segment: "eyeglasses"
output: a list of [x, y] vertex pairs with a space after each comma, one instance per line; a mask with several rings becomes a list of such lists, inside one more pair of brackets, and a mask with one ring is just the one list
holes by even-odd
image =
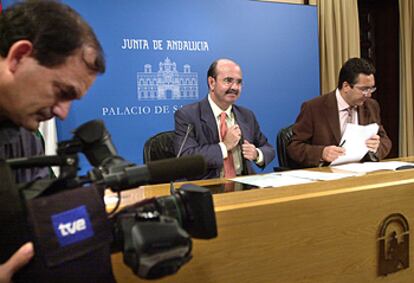
[[226, 78], [222, 79], [223, 84], [227, 85], [227, 86], [235, 84], [238, 85], [242, 85], [242, 79], [237, 79], [230, 77], [224, 77]]
[[377, 88], [375, 87], [369, 88], [371, 87], [360, 87], [355, 85], [354, 87], [361, 91], [361, 93], [365, 96], [367, 96], [370, 92], [371, 94], [375, 92]]

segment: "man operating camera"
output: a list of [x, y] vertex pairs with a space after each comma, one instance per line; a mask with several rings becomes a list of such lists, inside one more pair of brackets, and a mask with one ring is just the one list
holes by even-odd
[[[0, 159], [23, 157], [28, 157], [42, 153], [42, 145], [32, 132], [37, 130], [40, 122], [55, 117], [63, 119], [67, 116], [73, 100], [82, 98], [93, 83], [97, 75], [105, 72], [105, 62], [101, 46], [92, 29], [81, 17], [78, 13], [68, 6], [55, 1], [25, 1], [11, 6], [3, 11], [0, 16]], [[14, 272], [20, 267], [29, 261], [33, 254], [33, 248], [30, 243], [25, 245], [8, 261], [0, 266], [0, 282], [9, 282]], [[21, 169], [14, 172], [16, 182], [26, 182], [45, 177], [45, 172], [40, 169]]]

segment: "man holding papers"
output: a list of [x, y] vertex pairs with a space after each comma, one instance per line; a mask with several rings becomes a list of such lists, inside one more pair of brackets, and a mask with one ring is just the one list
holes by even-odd
[[314, 167], [322, 164], [326, 165], [346, 154], [345, 145], [353, 141], [342, 139], [348, 124], [360, 125], [377, 124], [379, 129], [367, 138], [362, 146], [368, 152], [362, 160], [367, 161], [374, 161], [385, 158], [389, 152], [392, 144], [381, 124], [379, 104], [371, 98], [372, 94], [376, 90], [374, 77], [375, 69], [369, 62], [360, 58], [352, 58], [347, 61], [340, 70], [337, 89], [325, 95], [317, 97], [304, 103], [294, 125], [292, 141], [288, 147], [288, 153], [291, 159], [303, 167]]

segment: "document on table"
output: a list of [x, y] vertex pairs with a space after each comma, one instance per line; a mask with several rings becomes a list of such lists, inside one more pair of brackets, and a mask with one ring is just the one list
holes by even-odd
[[271, 173], [263, 175], [254, 175], [248, 176], [238, 177], [230, 179], [237, 182], [255, 186], [262, 188], [271, 187], [276, 187], [292, 185], [308, 183], [313, 182], [313, 180], [294, 177], [286, 175], [279, 173]]
[[276, 187], [292, 185], [301, 184], [317, 181], [326, 181], [362, 175], [358, 173], [337, 173], [323, 172], [303, 170], [294, 170], [292, 171], [288, 171], [277, 173], [273, 173], [262, 175], [254, 175], [248, 176], [238, 177], [230, 179], [237, 182], [251, 185], [263, 188], [268, 187]]
[[350, 177], [359, 176], [364, 174], [362, 174], [353, 172], [351, 173], [340, 173], [322, 172], [306, 170], [294, 170], [292, 171], [288, 171], [280, 173], [286, 176], [288, 176], [306, 179], [318, 181], [327, 181], [340, 179]]
[[345, 155], [339, 157], [329, 165], [332, 166], [340, 164], [345, 163], [360, 161], [365, 155], [368, 151], [368, 148], [365, 143], [367, 139], [378, 133], [379, 126], [375, 123], [366, 125], [347, 124], [345, 131], [343, 135], [340, 143], [346, 151]]
[[332, 168], [338, 169], [355, 172], [361, 173], [365, 173], [382, 170], [395, 170], [400, 167], [405, 166], [413, 166], [414, 164], [409, 162], [393, 161], [387, 161], [383, 162], [372, 162], [356, 163], [352, 163], [335, 166]]

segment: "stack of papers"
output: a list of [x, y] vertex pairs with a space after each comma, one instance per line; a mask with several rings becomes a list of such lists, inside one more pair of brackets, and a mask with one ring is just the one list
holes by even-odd
[[366, 125], [347, 124], [346, 128], [341, 140], [340, 144], [343, 144], [343, 148], [346, 150], [345, 155], [339, 157], [332, 162], [330, 166], [346, 163], [360, 161], [369, 150], [365, 143], [371, 137], [378, 133], [379, 126], [375, 123]]
[[230, 179], [237, 182], [255, 186], [262, 188], [271, 187], [276, 187], [292, 185], [308, 183], [313, 182], [313, 180], [297, 178], [296, 177], [286, 176], [279, 173], [271, 173], [264, 175], [254, 175], [234, 178]]
[[362, 174], [357, 173], [353, 172], [347, 173], [338, 173], [322, 172], [303, 170], [296, 170], [294, 171], [288, 171], [281, 173], [284, 175], [291, 176], [299, 178], [307, 179], [317, 181], [327, 181], [340, 179], [350, 177], [362, 175]]
[[396, 161], [388, 161], [384, 162], [373, 162], [355, 163], [351, 163], [342, 165], [334, 166], [333, 168], [349, 171], [361, 173], [365, 173], [382, 170], [395, 170], [400, 167], [403, 166], [413, 166], [414, 164], [413, 163]]
[[312, 171], [304, 170], [297, 170], [293, 171], [288, 171], [277, 173], [272, 173], [264, 175], [257, 175], [238, 177], [230, 179], [237, 182], [255, 186], [263, 188], [270, 187], [276, 187], [294, 185], [308, 183], [316, 181], [323, 181], [334, 180], [349, 177], [361, 175], [357, 173], [329, 173]]

